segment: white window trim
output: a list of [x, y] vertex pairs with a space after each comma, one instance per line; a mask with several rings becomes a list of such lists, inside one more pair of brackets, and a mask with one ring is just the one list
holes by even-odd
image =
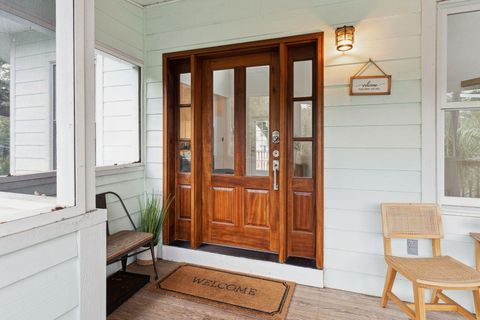
[[106, 53], [117, 58], [125, 61], [129, 63], [137, 66], [143, 69], [144, 65], [144, 61], [136, 58], [122, 51], [115, 48], [109, 46], [99, 41], [96, 41], [96, 50], [98, 50]]
[[[56, 3], [57, 52], [71, 52], [71, 54], [62, 54], [57, 57], [57, 68], [62, 65], [65, 70], [57, 69], [59, 76], [58, 103], [70, 107], [62, 109], [64, 113], [58, 115], [63, 121], [57, 125], [62, 126], [58, 152], [67, 155], [67, 160], [58, 164], [57, 173], [63, 177], [57, 183], [57, 202], [67, 207], [56, 211], [32, 212], [23, 216], [23, 218], [10, 221], [0, 221], [0, 238], [9, 235], [57, 222], [87, 213], [95, 210], [95, 151], [85, 147], [94, 144], [95, 135], [94, 130], [94, 88], [93, 84], [94, 72], [93, 62], [95, 46], [95, 9], [93, 0], [63, 0]], [[19, 15], [19, 9], [0, 3], [0, 9], [13, 14]], [[26, 15], [20, 15], [23, 19]]]
[[[443, 206], [447, 208], [461, 207], [470, 208], [480, 208], [480, 199], [476, 198], [449, 197], [445, 196], [444, 175], [444, 133], [445, 110], [463, 108], [472, 108], [480, 106], [480, 103], [446, 102], [446, 79], [447, 59], [446, 55], [447, 33], [447, 16], [450, 14], [480, 10], [480, 2], [472, 0], [463, 0], [459, 1], [446, 1], [438, 4], [436, 22], [437, 33], [436, 56], [436, 70], [437, 76], [435, 84], [437, 89], [435, 94], [436, 96], [436, 137], [437, 193], [437, 201]], [[429, 151], [424, 148], [425, 151]]]

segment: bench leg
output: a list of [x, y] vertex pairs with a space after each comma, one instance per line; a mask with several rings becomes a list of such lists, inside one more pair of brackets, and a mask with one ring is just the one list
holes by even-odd
[[121, 261], [122, 267], [122, 271], [125, 272], [127, 268], [127, 263], [128, 257], [126, 256], [124, 257], [122, 257]]
[[151, 242], [150, 243], [150, 247], [151, 253], [153, 264], [153, 266], [155, 274], [155, 280], [158, 280], [158, 274], [156, 264], [155, 254], [154, 249], [154, 245], [153, 241]]

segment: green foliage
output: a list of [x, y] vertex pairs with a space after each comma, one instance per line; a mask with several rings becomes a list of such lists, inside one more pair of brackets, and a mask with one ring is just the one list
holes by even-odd
[[10, 101], [10, 65], [6, 62], [0, 58], [0, 109], [4, 109], [8, 110], [9, 109]]
[[458, 144], [457, 149], [459, 152], [459, 156], [465, 159], [472, 159], [480, 157], [480, 113], [477, 111], [471, 111], [469, 112], [463, 112], [460, 116], [459, 122], [461, 124], [457, 130], [457, 134]]
[[10, 150], [10, 117], [9, 119], [10, 109], [10, 65], [0, 58], [0, 175], [8, 175], [10, 172], [9, 154]]
[[151, 195], [146, 195], [145, 203], [140, 202], [140, 219], [138, 231], [152, 233], [154, 237], [154, 244], [157, 245], [159, 240], [165, 218], [174, 200], [174, 196], [169, 196], [166, 202], [162, 206], [162, 203], [160, 195], [152, 193]]
[[480, 110], [454, 110], [445, 113], [445, 142], [446, 168], [451, 174], [446, 181], [446, 185], [447, 193], [452, 196], [469, 197], [480, 198]]

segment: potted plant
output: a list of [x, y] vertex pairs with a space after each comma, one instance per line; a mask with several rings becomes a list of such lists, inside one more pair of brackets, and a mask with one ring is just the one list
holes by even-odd
[[[152, 233], [153, 235], [155, 260], [157, 253], [157, 247], [162, 230], [165, 218], [173, 202], [174, 198], [171, 194], [163, 204], [160, 195], [153, 193], [150, 195], [146, 193], [145, 202], [140, 204], [140, 214], [138, 231], [143, 232]], [[153, 264], [152, 258], [150, 250], [147, 250], [142, 252], [137, 255], [137, 263], [141, 265], [149, 265]], [[145, 248], [140, 249], [145, 250]]]

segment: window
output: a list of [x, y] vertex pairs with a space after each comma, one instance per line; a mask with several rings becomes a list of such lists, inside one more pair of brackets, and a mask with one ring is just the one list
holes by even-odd
[[178, 110], [179, 114], [179, 131], [178, 135], [179, 157], [179, 173], [190, 173], [191, 169], [191, 128], [192, 124], [191, 117], [191, 73], [179, 73], [179, 90], [178, 94], [179, 98]]
[[[76, 123], [74, 117], [74, 49], [72, 40], [73, 34], [73, 17], [67, 17], [65, 13], [72, 12], [73, 1], [38, 0], [15, 1], [11, 0], [2, 0], [0, 8], [0, 220], [5, 222], [27, 217], [36, 213], [44, 213], [69, 207], [64, 214], [73, 214], [77, 213], [75, 183], [75, 126], [82, 121], [79, 116]], [[55, 21], [57, 16], [63, 17], [59, 21]], [[61, 77], [57, 82], [56, 74]], [[63, 36], [57, 38], [57, 32]]]
[[213, 172], [216, 174], [234, 174], [234, 102], [234, 93], [235, 89], [234, 76], [235, 72], [234, 69], [226, 69], [224, 70], [215, 70], [213, 73], [213, 160]]
[[461, 205], [480, 205], [480, 61], [477, 56], [480, 51], [480, 43], [472, 39], [471, 32], [480, 28], [480, 8], [462, 7], [445, 7], [441, 9], [439, 34], [444, 36], [439, 41], [439, 86], [438, 90], [439, 112], [438, 130], [440, 139], [439, 144], [443, 155], [439, 166], [441, 179], [440, 198], [444, 204]]
[[8, 175], [10, 172], [10, 64], [1, 57], [0, 58], [0, 175]]
[[305, 60], [301, 61], [293, 61], [293, 132], [294, 176], [301, 178], [309, 178], [313, 177], [313, 95], [312, 89], [313, 77], [313, 64], [312, 60]]
[[246, 67], [246, 130], [247, 134], [246, 139], [246, 176], [269, 176], [269, 145], [270, 91], [270, 66], [266, 66]]
[[140, 161], [140, 67], [101, 51], [97, 51], [96, 58], [96, 167], [135, 163]]
[[[2, 183], [1, 191], [52, 196], [56, 196], [56, 184], [55, 173], [47, 174], [54, 170], [56, 165], [56, 128], [54, 111], [55, 97], [55, 84], [52, 68], [56, 60], [56, 40], [55, 31], [38, 25], [9, 13], [0, 10], [0, 176], [9, 177], [8, 181], [4, 178], [0, 178]], [[55, 5], [50, 1], [38, 1], [38, 5], [31, 5], [21, 9], [33, 17], [55, 20]], [[28, 181], [28, 177], [35, 174], [43, 174], [42, 182], [33, 180]], [[6, 182], [16, 180], [17, 186], [12, 190], [13, 185]], [[47, 3], [51, 4], [46, 6], [41, 10], [39, 9]], [[19, 179], [28, 182], [18, 183]]]
[[56, 64], [52, 62], [51, 67], [51, 96], [50, 100], [51, 108], [51, 139], [50, 137], [51, 145], [51, 171], [56, 170], [57, 164], [57, 146], [56, 142], [57, 138], [57, 129], [56, 110], [57, 106], [56, 99]]

